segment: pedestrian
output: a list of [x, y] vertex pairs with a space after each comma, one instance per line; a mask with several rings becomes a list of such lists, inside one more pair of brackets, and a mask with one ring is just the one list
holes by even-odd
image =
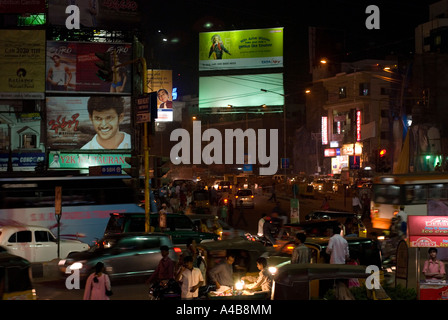
[[267, 267], [267, 259], [264, 257], [259, 257], [256, 262], [259, 273], [258, 277], [250, 276], [245, 276], [241, 278], [241, 280], [251, 282], [251, 284], [244, 285], [246, 289], [257, 291], [271, 291], [273, 278]]
[[272, 184], [271, 193], [272, 191], [271, 197], [267, 200], [270, 201], [277, 202], [276, 196], [275, 183], [274, 181]]
[[356, 215], [357, 214], [360, 212], [361, 208], [361, 203], [359, 198], [357, 194], [358, 193], [355, 193], [352, 198], [352, 205], [353, 211]]
[[330, 264], [344, 264], [349, 257], [349, 250], [348, 243], [341, 235], [341, 227], [336, 225], [333, 229], [333, 235], [330, 239], [328, 245], [326, 249], [326, 253], [330, 255]]
[[298, 232], [300, 233], [296, 233], [294, 241], [295, 241], [295, 247], [292, 253], [291, 260], [291, 264], [310, 263], [311, 261], [310, 251], [309, 249], [304, 243], [306, 239], [306, 235], [302, 232]]
[[445, 276], [446, 275], [444, 263], [441, 261], [437, 259], [437, 252], [438, 252], [436, 248], [430, 248], [428, 251], [429, 255], [429, 259], [425, 261], [423, 272], [427, 280], [442, 280]]
[[186, 256], [183, 261], [184, 263], [179, 270], [176, 276], [176, 280], [181, 284], [181, 299], [193, 299], [198, 297], [199, 293], [199, 289], [204, 283], [204, 279], [200, 270], [200, 269], [193, 266], [193, 258], [190, 256]]
[[235, 227], [239, 225], [240, 221], [241, 223], [242, 221], [247, 228], [248, 224], [245, 218], [244, 209], [243, 201], [241, 199], [239, 202], [239, 214], [238, 219], [235, 225]]
[[265, 218], [268, 215], [265, 213], [264, 212], [258, 222], [258, 230], [257, 235], [260, 237], [264, 236], [263, 235], [263, 226], [266, 221]]
[[235, 260], [234, 254], [228, 253], [224, 262], [221, 263], [212, 268], [209, 273], [210, 280], [216, 284], [216, 289], [220, 289], [222, 285], [223, 286], [232, 287], [234, 283], [233, 276], [233, 264]]
[[404, 206], [400, 206], [400, 210], [397, 215], [401, 220], [401, 222], [399, 226], [399, 228], [403, 235], [406, 236], [407, 232], [407, 214], [404, 210], [405, 208]]
[[108, 275], [103, 272], [105, 268], [103, 262], [98, 262], [95, 266], [95, 272], [89, 275], [86, 282], [83, 300], [110, 300], [109, 296], [112, 294], [111, 287], [111, 283]]
[[164, 231], [167, 227], [167, 222], [166, 215], [167, 211], [166, 209], [167, 207], [165, 203], [163, 203], [159, 212], [159, 227], [161, 231]]
[[322, 203], [321, 208], [323, 210], [329, 210], [329, 204], [328, 197], [326, 196], [324, 196], [324, 199]]
[[231, 226], [233, 226], [233, 217], [234, 209], [232, 200], [229, 197], [228, 204], [228, 219], [227, 223]]

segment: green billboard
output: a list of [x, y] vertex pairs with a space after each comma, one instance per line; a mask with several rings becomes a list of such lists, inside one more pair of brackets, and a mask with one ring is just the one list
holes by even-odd
[[207, 71], [233, 69], [272, 68], [279, 68], [283, 67], [283, 27], [277, 28], [259, 29], [245, 30], [223, 31], [208, 32], [200, 33], [199, 38], [199, 71]]

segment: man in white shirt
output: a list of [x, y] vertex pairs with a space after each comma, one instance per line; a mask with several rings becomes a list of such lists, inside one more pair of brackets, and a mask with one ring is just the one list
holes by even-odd
[[330, 238], [328, 246], [326, 249], [326, 253], [331, 255], [330, 258], [330, 264], [345, 264], [347, 259], [349, 258], [349, 250], [348, 243], [341, 235], [341, 228], [337, 225], [333, 230], [334, 235]]
[[80, 149], [131, 149], [131, 139], [130, 135], [124, 132], [120, 131], [119, 127], [124, 118], [124, 100], [120, 97], [113, 97], [93, 96], [89, 99], [87, 107], [89, 114], [89, 119], [91, 120], [96, 133], [92, 139]]
[[181, 299], [192, 299], [198, 297], [199, 288], [204, 284], [204, 281], [201, 270], [199, 268], [193, 267], [193, 260], [192, 256], [186, 256], [184, 259], [184, 266], [181, 267], [176, 277], [176, 281], [181, 282]]

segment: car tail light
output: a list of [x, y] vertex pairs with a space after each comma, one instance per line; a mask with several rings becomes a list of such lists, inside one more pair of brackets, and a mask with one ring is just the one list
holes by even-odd
[[254, 195], [251, 195], [251, 198], [254, 198]]
[[173, 249], [176, 254], [181, 254], [182, 252], [182, 250], [178, 247], [174, 247]]
[[238, 197], [236, 194], [235, 198], [237, 199]]

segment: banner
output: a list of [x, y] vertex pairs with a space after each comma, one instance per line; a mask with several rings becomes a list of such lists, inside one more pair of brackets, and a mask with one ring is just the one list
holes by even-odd
[[156, 122], [168, 122], [173, 121], [173, 113], [172, 82], [172, 70], [158, 70], [150, 69], [147, 74], [148, 84], [148, 92], [157, 92], [157, 106], [158, 110], [157, 115]]
[[409, 241], [410, 247], [448, 247], [448, 217], [440, 216], [417, 216], [409, 215], [407, 219], [408, 221], [408, 225]]
[[0, 68], [1, 72], [0, 85], [0, 99], [43, 99], [45, 88], [45, 30], [1, 30], [0, 35]]
[[271, 28], [267, 29], [240, 30], [230, 31], [206, 32], [199, 34], [199, 71], [204, 71], [234, 69], [273, 68], [279, 68], [283, 67], [283, 28]]
[[119, 28], [128, 27], [130, 28], [139, 26], [141, 21], [140, 12], [140, 0], [66, 0], [48, 0], [48, 21], [50, 25], [55, 25], [66, 26], [66, 19], [70, 16], [65, 12], [68, 5], [75, 5], [79, 7], [80, 23], [81, 29], [90, 28], [112, 29], [119, 26]]
[[131, 157], [131, 154], [83, 154], [77, 153], [55, 152], [51, 151], [49, 154], [48, 168], [53, 169], [86, 169], [90, 167], [97, 166], [106, 166], [119, 165], [123, 168], [130, 168], [130, 166], [125, 160], [126, 157]]
[[[46, 106], [47, 148], [54, 150], [79, 150], [132, 149], [131, 138], [132, 130], [131, 111], [131, 97], [111, 96], [72, 97], [58, 96], [56, 97], [47, 97], [46, 102]], [[88, 108], [91, 108], [92, 114], [89, 113]]]
[[[12, 166], [14, 171], [20, 171], [16, 168], [24, 169], [28, 169], [34, 171], [34, 169], [40, 161], [45, 161], [45, 153], [41, 152], [24, 152], [20, 153], [14, 152], [11, 154], [11, 158]], [[6, 171], [8, 166], [9, 157], [9, 153], [0, 153], [0, 171]]]
[[96, 74], [100, 68], [95, 63], [102, 62], [94, 53], [117, 52], [117, 64], [132, 60], [132, 44], [94, 43], [68, 42], [63, 42], [47, 41], [46, 72], [46, 91], [50, 93], [67, 91], [73, 93], [110, 93], [131, 94], [132, 90], [131, 85], [132, 64], [120, 67], [118, 71], [118, 78], [116, 83], [106, 82], [100, 79]]

